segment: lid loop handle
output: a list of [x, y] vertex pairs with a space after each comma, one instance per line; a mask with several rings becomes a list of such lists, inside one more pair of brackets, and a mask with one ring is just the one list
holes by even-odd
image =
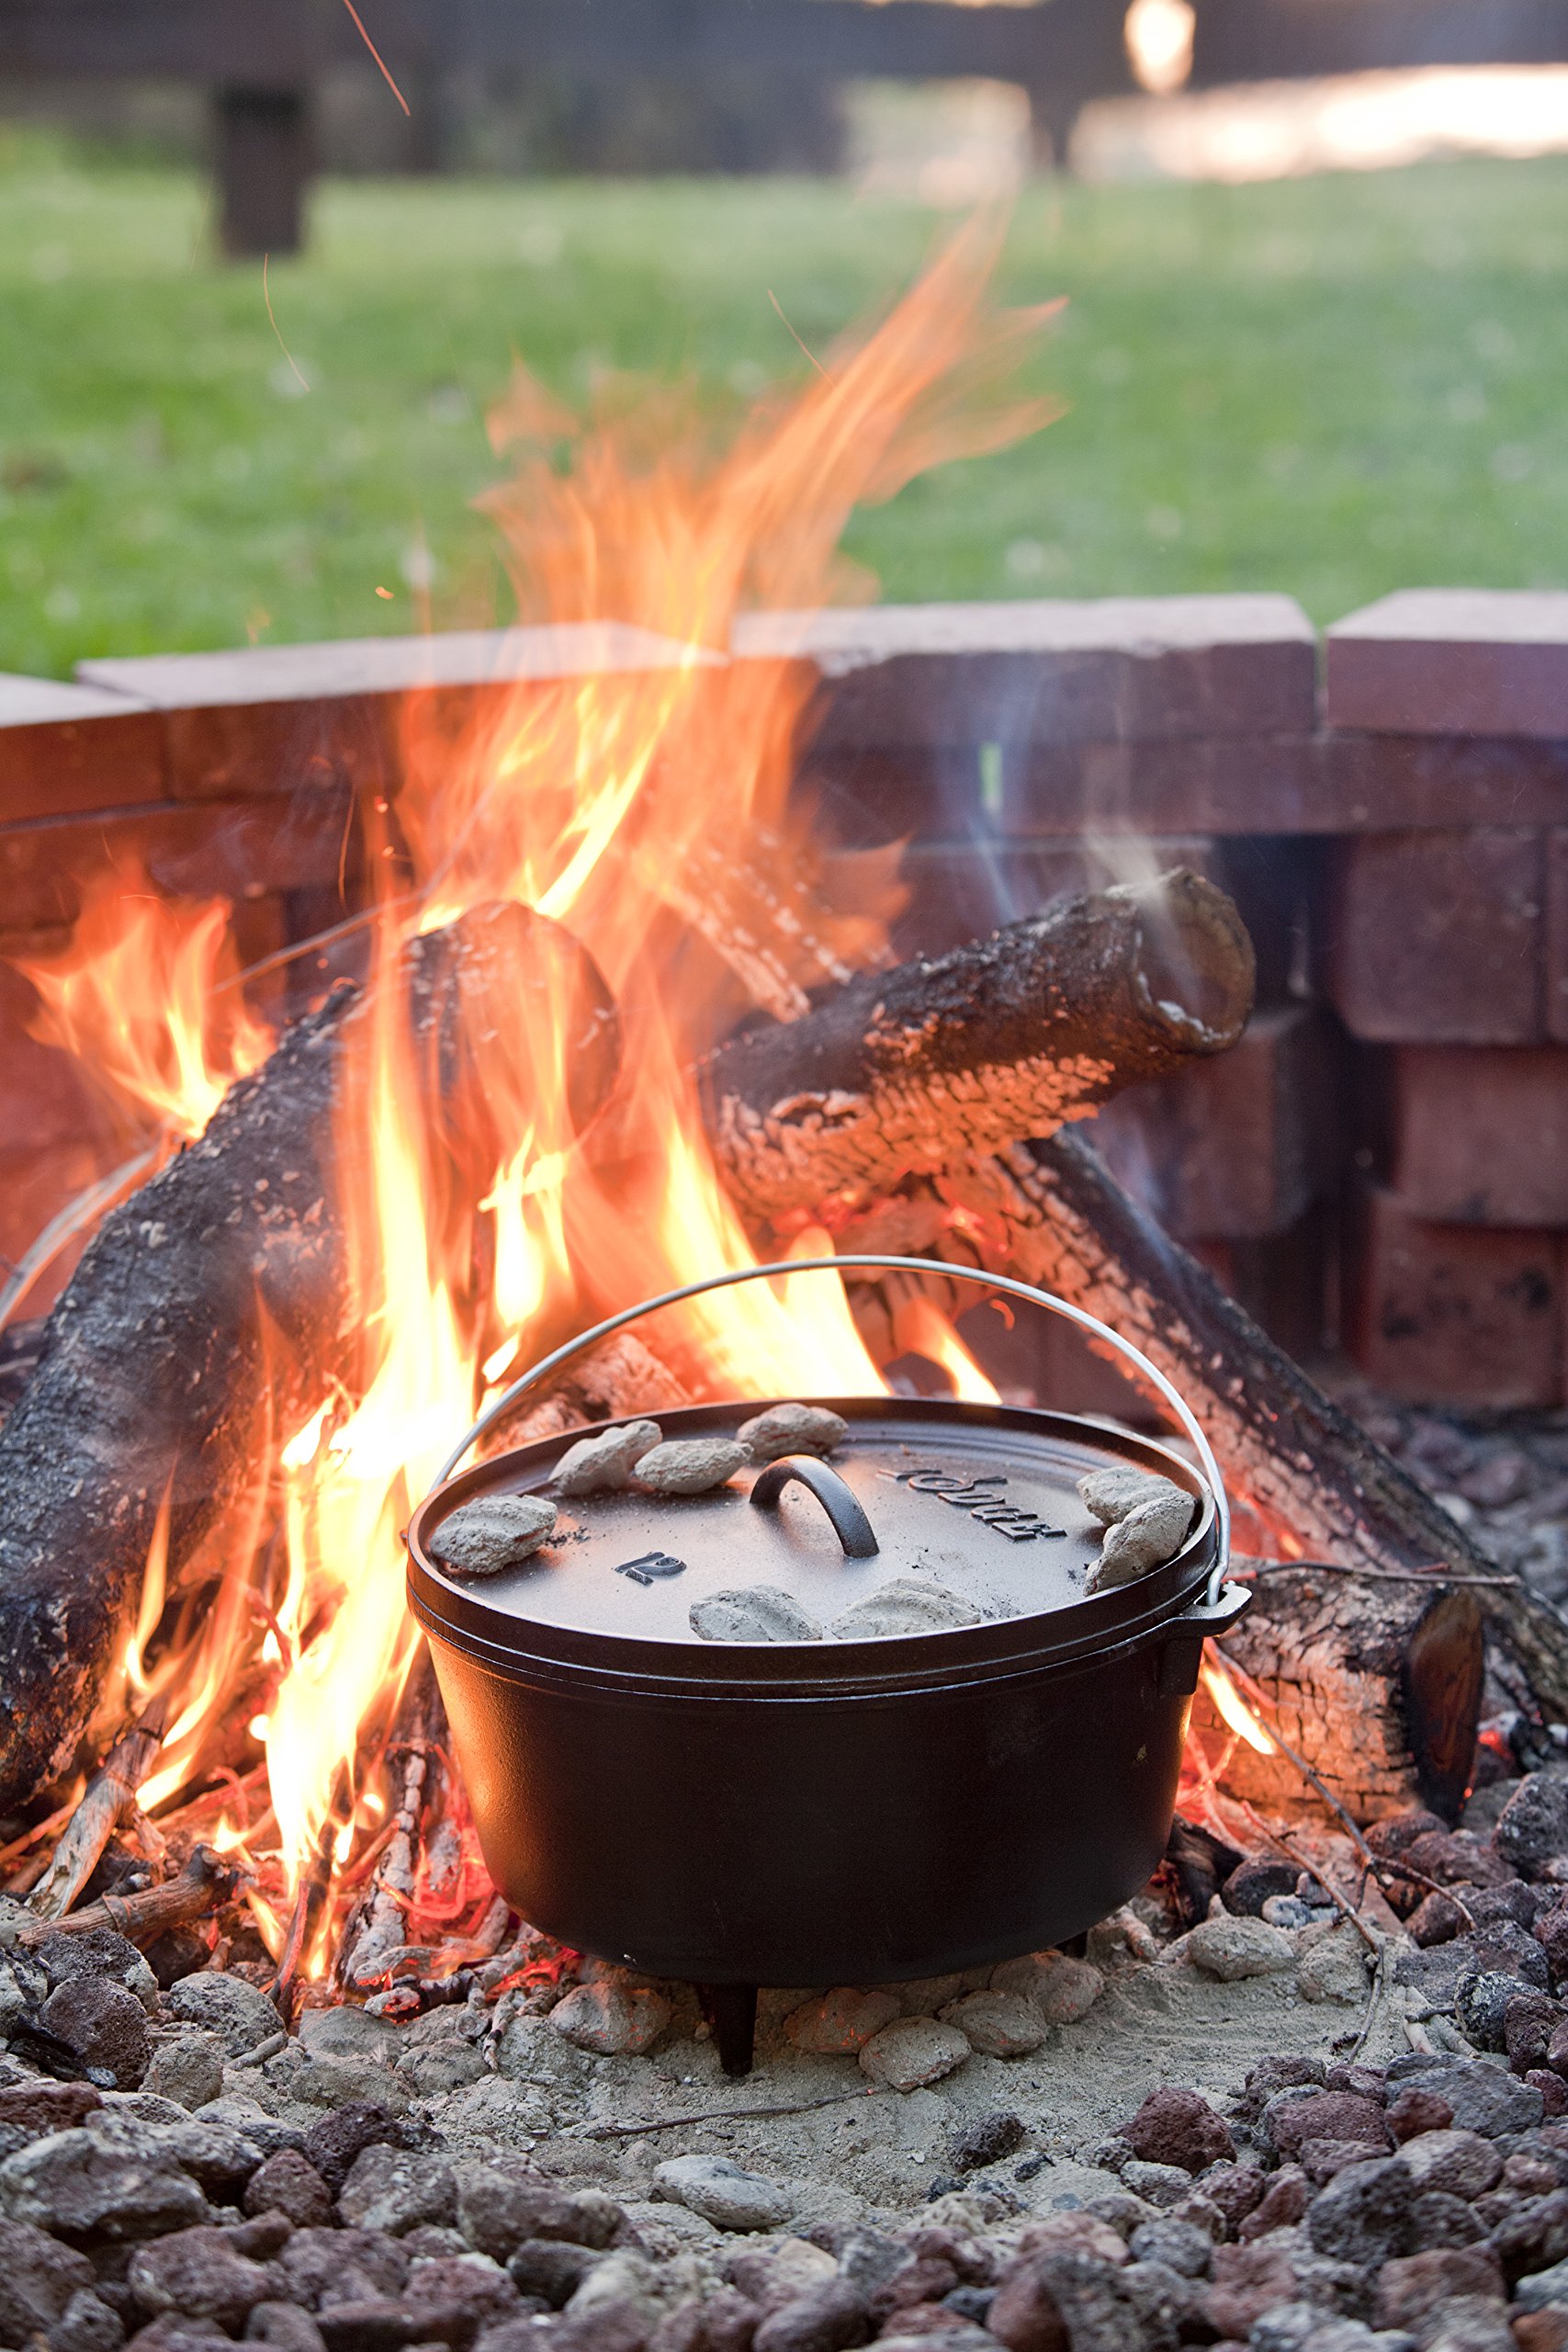
[[806, 1487], [821, 1503], [848, 1558], [871, 1558], [879, 1555], [879, 1543], [863, 1505], [840, 1475], [818, 1457], [799, 1454], [780, 1458], [765, 1467], [755, 1479], [749, 1498], [752, 1505], [763, 1509], [776, 1509], [784, 1487], [793, 1481]]
[[963, 1281], [1043, 1307], [1100, 1340], [1129, 1363], [1168, 1408], [1193, 1447], [1213, 1498], [1216, 1521], [1215, 1557], [1208, 1583], [1209, 1600], [1216, 1603], [1229, 1564], [1230, 1510], [1222, 1473], [1203, 1430], [1178, 1389], [1141, 1350], [1089, 1311], [1021, 1280], [954, 1263], [882, 1253], [863, 1252], [813, 1259], [798, 1259], [725, 1271], [661, 1294], [607, 1317], [546, 1356], [513, 1381], [480, 1414], [448, 1457], [434, 1485], [438, 1487], [451, 1476], [473, 1443], [521, 1397], [581, 1352], [645, 1316], [714, 1291], [761, 1279], [788, 1279], [804, 1272], [891, 1272], [930, 1275], [947, 1281]]

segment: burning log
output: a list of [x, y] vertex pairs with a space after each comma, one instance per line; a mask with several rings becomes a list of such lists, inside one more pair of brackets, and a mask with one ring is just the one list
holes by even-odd
[[1234, 1045], [1251, 1010], [1255, 967], [1250, 940], [1231, 901], [1213, 885], [1183, 868], [1136, 889], [1122, 885], [1081, 898], [938, 958], [860, 976], [797, 1022], [754, 1031], [717, 1049], [699, 1071], [709, 1133], [726, 1184], [745, 1214], [755, 1218], [889, 1190], [904, 1175], [952, 1167], [966, 1152], [987, 1152], [1084, 1116], [1118, 1089]]
[[[352, 1312], [348, 1238], [341, 1208], [355, 1170], [335, 1149], [334, 1110], [371, 1031], [369, 996], [347, 986], [288, 1032], [265, 1068], [229, 1093], [203, 1136], [107, 1218], [48, 1323], [39, 1368], [0, 1434], [0, 1478], [7, 1501], [0, 1542], [0, 1804], [12, 1804], [50, 1781], [68, 1762], [111, 1667], [123, 1653], [156, 1520], [167, 1498], [169, 1584], [248, 1488], [269, 1440], [317, 1406], [341, 1371]], [[536, 999], [563, 1039], [573, 1122], [585, 1125], [611, 1091], [618, 1052], [614, 1009], [592, 960], [564, 931], [521, 908], [491, 909], [410, 944], [399, 965], [426, 1091], [420, 1109], [460, 1171], [481, 1188], [501, 1154], [498, 1135], [459, 1134], [442, 1117], [469, 1066], [481, 1062], [480, 1084], [463, 1088], [465, 1112], [493, 1091], [500, 1107], [530, 1100], [528, 999]]]
[[[1208, 1430], [1228, 1476], [1258, 1511], [1310, 1555], [1300, 1568], [1259, 1577], [1254, 1608], [1229, 1638], [1233, 1651], [1269, 1692], [1289, 1738], [1361, 1820], [1420, 1800], [1451, 1815], [1462, 1797], [1473, 1746], [1483, 1620], [1515, 1659], [1537, 1703], [1554, 1721], [1568, 1715], [1568, 1626], [1517, 1577], [1500, 1570], [1420, 1487], [1258, 1328], [1213, 1277], [1123, 1191], [1083, 1136], [1065, 1135], [949, 1171], [935, 1187], [944, 1208], [963, 1207], [987, 1235], [987, 1260], [1089, 1308], [1134, 1340], [1181, 1388]], [[1286, 1758], [1239, 1750], [1226, 1776], [1238, 1793], [1280, 1804], [1300, 1797], [1300, 1784]], [[1457, 1590], [1477, 1604], [1443, 1608]]]

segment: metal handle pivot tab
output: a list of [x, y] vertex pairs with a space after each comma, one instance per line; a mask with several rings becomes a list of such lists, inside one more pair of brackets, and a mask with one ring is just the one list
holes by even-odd
[[847, 1557], [861, 1559], [878, 1555], [879, 1544], [864, 1509], [840, 1475], [817, 1456], [799, 1454], [780, 1458], [764, 1468], [755, 1479], [749, 1499], [759, 1509], [776, 1509], [784, 1487], [794, 1480], [807, 1487], [822, 1504]]

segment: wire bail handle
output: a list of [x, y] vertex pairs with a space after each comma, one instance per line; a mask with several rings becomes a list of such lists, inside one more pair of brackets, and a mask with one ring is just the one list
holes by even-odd
[[951, 1263], [882, 1253], [859, 1253], [773, 1262], [723, 1272], [663, 1293], [602, 1320], [540, 1360], [512, 1383], [479, 1416], [445, 1463], [431, 1489], [433, 1493], [451, 1477], [475, 1442], [522, 1396], [578, 1354], [641, 1317], [714, 1291], [755, 1280], [785, 1278], [801, 1272], [856, 1270], [916, 1273], [969, 1282], [1046, 1309], [1101, 1340], [1125, 1358], [1156, 1390], [1192, 1444], [1215, 1504], [1217, 1551], [1207, 1589], [1210, 1605], [1216, 1603], [1229, 1565], [1230, 1508], [1221, 1470], [1203, 1430], [1176, 1387], [1139, 1349], [1090, 1312], [1023, 1281]]

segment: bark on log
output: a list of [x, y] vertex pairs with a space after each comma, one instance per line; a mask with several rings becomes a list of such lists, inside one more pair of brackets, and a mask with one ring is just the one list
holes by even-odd
[[[1188, 1397], [1235, 1490], [1311, 1558], [1369, 1572], [1361, 1584], [1348, 1575], [1322, 1577], [1320, 1656], [1303, 1657], [1301, 1616], [1291, 1607], [1290, 1578], [1260, 1578], [1253, 1609], [1229, 1638], [1239, 1658], [1277, 1700], [1285, 1734], [1362, 1819], [1415, 1801], [1421, 1784], [1395, 1665], [1430, 1602], [1457, 1577], [1473, 1595], [1491, 1632], [1510, 1652], [1548, 1717], [1568, 1720], [1568, 1624], [1517, 1577], [1500, 1569], [1411, 1477], [1259, 1329], [1221, 1286], [1121, 1188], [1084, 1136], [1067, 1133], [949, 1171], [934, 1187], [942, 1207], [976, 1219], [985, 1262], [1039, 1283], [1089, 1309], [1141, 1348]], [[1416, 1571], [1421, 1580], [1407, 1584], [1389, 1572]], [[1266, 1792], [1271, 1798], [1286, 1785], [1280, 1774]]]
[[801, 1021], [752, 1032], [719, 1048], [700, 1069], [705, 1120], [728, 1188], [744, 1213], [755, 1218], [887, 1190], [908, 1172], [952, 1167], [964, 1153], [991, 1150], [1085, 1115], [1117, 1089], [1235, 1044], [1251, 1010], [1255, 972], [1251, 942], [1230, 900], [1209, 882], [1182, 868], [1140, 888], [1119, 886], [1079, 899], [943, 956], [857, 978]]
[[[263, 1069], [231, 1091], [203, 1136], [106, 1220], [49, 1321], [38, 1368], [0, 1438], [0, 1808], [34, 1793], [68, 1763], [112, 1662], [122, 1653], [159, 1508], [169, 1495], [169, 1584], [254, 1477], [258, 1446], [315, 1407], [343, 1366], [344, 1329], [353, 1314], [334, 1109], [369, 1035], [368, 1000], [348, 986], [288, 1031]], [[609, 1093], [618, 1057], [613, 1008], [592, 963], [567, 933], [521, 909], [504, 907], [412, 943], [401, 959], [424, 1092], [409, 1115], [424, 1118], [455, 1166], [454, 1186], [488, 1181], [502, 1138], [447, 1122], [443, 1109], [461, 1087], [467, 1120], [494, 1077], [500, 1099], [526, 1100], [529, 1024], [518, 1017], [523, 993], [537, 992], [567, 1020], [573, 1115], [582, 1125]]]

